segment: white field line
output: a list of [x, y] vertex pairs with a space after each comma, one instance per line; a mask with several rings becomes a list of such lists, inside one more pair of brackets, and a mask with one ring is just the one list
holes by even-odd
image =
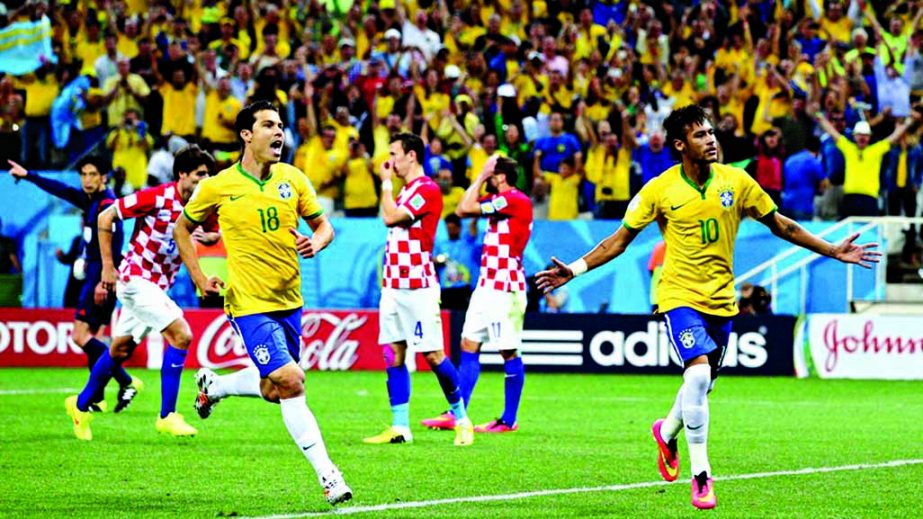
[[[289, 519], [337, 515], [348, 515], [364, 513], [423, 508], [450, 504], [516, 500], [537, 497], [586, 493], [613, 492], [678, 484], [681, 481], [671, 482], [660, 480], [654, 481], [592, 487], [583, 487], [543, 490], [497, 495], [472, 496], [365, 506], [344, 507], [326, 512], [315, 512], [262, 516], [250, 519]], [[794, 476], [836, 472], [878, 469], [923, 464], [923, 459], [911, 459], [869, 464], [856, 464], [839, 466], [806, 468], [801, 469], [733, 475], [713, 478], [717, 481], [727, 481], [770, 478], [784, 476]]]
[[44, 388], [42, 389], [12, 389], [4, 390], [0, 389], [0, 396], [32, 395], [43, 394], [73, 394], [78, 393], [81, 389], [71, 388]]

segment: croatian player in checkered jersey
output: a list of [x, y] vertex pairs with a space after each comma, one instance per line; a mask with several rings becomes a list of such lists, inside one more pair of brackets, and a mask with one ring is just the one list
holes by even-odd
[[[494, 433], [506, 433], [518, 430], [517, 415], [524, 382], [523, 361], [519, 354], [526, 302], [526, 279], [522, 264], [522, 256], [532, 230], [533, 210], [530, 198], [514, 187], [517, 179], [517, 163], [512, 159], [494, 156], [488, 160], [478, 178], [468, 187], [455, 212], [462, 217], [487, 216], [488, 225], [484, 240], [478, 284], [471, 298], [462, 333], [460, 374], [463, 399], [467, 406], [480, 372], [479, 352], [483, 342], [489, 342], [499, 347], [504, 363], [505, 406], [502, 416], [492, 421], [475, 427], [475, 432]], [[444, 413], [439, 417], [423, 421], [423, 425], [435, 429], [454, 428], [455, 422], [452, 413]], [[488, 195], [480, 199], [481, 186], [485, 184]]]
[[[461, 392], [458, 372], [445, 354], [439, 303], [440, 289], [432, 259], [433, 242], [443, 206], [442, 194], [437, 184], [425, 175], [420, 161], [424, 155], [423, 142], [417, 135], [400, 133], [392, 137], [389, 149], [391, 158], [383, 163], [380, 170], [382, 185], [381, 205], [384, 222], [388, 228], [383, 275], [383, 284], [379, 308], [380, 320], [379, 342], [382, 346], [387, 364], [387, 384], [392, 414], [392, 426], [377, 435], [364, 439], [364, 443], [377, 444], [410, 443], [412, 439], [409, 423], [410, 376], [404, 360], [408, 352], [422, 352], [437, 378], [456, 421], [455, 446], [467, 446], [473, 443], [473, 426], [467, 415]], [[393, 197], [392, 172], [405, 182], [395, 201]]]
[[[122, 309], [112, 332], [113, 339], [109, 350], [102, 353], [91, 371], [88, 382], [81, 393], [65, 400], [66, 409], [73, 422], [75, 435], [82, 440], [92, 440], [90, 425], [93, 415], [88, 411], [94, 395], [107, 384], [116, 369], [125, 361], [148, 333], [154, 331], [161, 333], [168, 344], [163, 356], [161, 372], [161, 410], [155, 425], [157, 431], [175, 436], [192, 436], [198, 432], [175, 410], [182, 371], [192, 336], [190, 328], [181, 310], [166, 293], [181, 265], [172, 231], [175, 223], [199, 182], [214, 171], [214, 159], [206, 152], [193, 145], [180, 150], [175, 157], [173, 169], [175, 181], [138, 192], [118, 200], [98, 216], [99, 246], [102, 251], [111, 250], [113, 222], [135, 217], [135, 230], [128, 249], [117, 272], [110, 254], [103, 254], [101, 282], [104, 289], [111, 292], [114, 288]], [[209, 221], [203, 225], [204, 231], [197, 231], [197, 239], [206, 244], [216, 242], [219, 236], [215, 222]]]
[[654, 221], [658, 223], [666, 244], [666, 255], [658, 292], [658, 311], [665, 314], [668, 336], [677, 356], [684, 364], [683, 383], [667, 416], [654, 422], [651, 432], [658, 448], [658, 469], [665, 480], [674, 482], [680, 473], [676, 437], [684, 429], [689, 452], [691, 471], [691, 504], [700, 510], [716, 507], [716, 497], [707, 450], [709, 415], [708, 394], [712, 391], [729, 339], [732, 317], [738, 313], [734, 288], [733, 259], [734, 244], [741, 220], [748, 215], [765, 225], [777, 236], [819, 254], [868, 268], [879, 259], [880, 253], [871, 251], [877, 244], [854, 245], [858, 232], [836, 246], [809, 233], [796, 222], [779, 214], [772, 200], [749, 174], [741, 169], [718, 163], [719, 149], [714, 130], [705, 110], [697, 105], [690, 105], [673, 111], [664, 122], [668, 144], [681, 163], [668, 169], [646, 184], [629, 204], [622, 225], [585, 255], [567, 266], [553, 257], [554, 268], [537, 273], [537, 287], [547, 292], [592, 269], [600, 266], [621, 255], [641, 230]]
[[[352, 492], [329, 456], [316, 419], [306, 403], [304, 383], [305, 373], [297, 364], [301, 351], [302, 295], [299, 257], [312, 258], [332, 242], [334, 231], [307, 176], [297, 168], [280, 162], [284, 141], [283, 125], [277, 107], [268, 101], [257, 101], [243, 108], [237, 115], [235, 127], [243, 148], [240, 161], [201, 183], [176, 225], [174, 233], [181, 257], [197, 287], [204, 293], [216, 293], [225, 283], [216, 276], [206, 277], [201, 268], [191, 238], [192, 231], [197, 224], [217, 214], [227, 252], [228, 276], [225, 311], [231, 324], [245, 346], [254, 366], [221, 377], [204, 368], [194, 375], [200, 391], [194, 406], [202, 418], [209, 416], [215, 403], [228, 396], [260, 397], [272, 403], [279, 403], [283, 421], [291, 437], [314, 470], [328, 503], [334, 505], [351, 500]], [[304, 219], [313, 232], [310, 238], [296, 231], [300, 219]]]

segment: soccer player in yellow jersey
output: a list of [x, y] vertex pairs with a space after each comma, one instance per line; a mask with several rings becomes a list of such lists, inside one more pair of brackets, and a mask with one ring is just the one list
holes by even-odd
[[[333, 505], [350, 500], [351, 492], [340, 472], [329, 458], [317, 423], [306, 403], [304, 393], [304, 372], [299, 366], [302, 306], [300, 265], [297, 257], [312, 258], [333, 240], [334, 230], [318, 202], [313, 187], [302, 172], [290, 165], [280, 163], [284, 138], [283, 127], [277, 108], [268, 101], [258, 101], [242, 109], [237, 116], [235, 126], [242, 145], [241, 161], [200, 183], [176, 224], [174, 235], [181, 257], [197, 287], [205, 294], [216, 293], [225, 283], [217, 277], [206, 277], [200, 267], [191, 236], [192, 229], [216, 212], [228, 257], [228, 275], [225, 308], [229, 320], [245, 345], [255, 366], [221, 377], [207, 369], [195, 373], [200, 392], [194, 405], [202, 418], [207, 417], [220, 399], [230, 395], [260, 397], [279, 403], [286, 428], [315, 470], [328, 502]], [[296, 229], [299, 217], [304, 218], [313, 230], [312, 237], [301, 235]]]
[[664, 122], [668, 143], [682, 161], [646, 184], [630, 203], [621, 227], [582, 257], [568, 265], [552, 257], [555, 267], [537, 274], [538, 287], [547, 292], [592, 269], [604, 264], [619, 256], [645, 226], [657, 220], [666, 244], [666, 254], [658, 292], [658, 312], [665, 314], [669, 337], [676, 352], [684, 363], [684, 382], [668, 415], [654, 423], [652, 431], [659, 448], [658, 465], [663, 479], [673, 482], [678, 476], [679, 468], [676, 438], [681, 428], [685, 428], [692, 472], [691, 501], [696, 508], [712, 509], [716, 502], [706, 446], [709, 416], [707, 395], [712, 389], [729, 338], [731, 318], [738, 313], [735, 301], [733, 265], [734, 243], [741, 219], [746, 215], [759, 220], [777, 236], [819, 254], [868, 268], [879, 259], [880, 253], [872, 251], [878, 244], [855, 245], [856, 233], [836, 246], [814, 236], [794, 221], [780, 214], [770, 198], [744, 170], [717, 163], [719, 150], [713, 127], [702, 107], [691, 105], [674, 111]]

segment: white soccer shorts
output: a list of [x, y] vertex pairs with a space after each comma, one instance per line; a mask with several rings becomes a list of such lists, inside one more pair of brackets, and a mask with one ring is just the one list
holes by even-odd
[[183, 317], [183, 312], [169, 296], [157, 285], [147, 280], [133, 276], [128, 282], [119, 281], [116, 285], [116, 293], [119, 300], [123, 305], [117, 321], [113, 329], [113, 337], [131, 336], [135, 342], [139, 343], [151, 331], [161, 332], [169, 326], [174, 321]]
[[396, 342], [406, 341], [410, 350], [416, 352], [444, 351], [444, 341], [439, 302], [441, 289], [437, 286], [418, 289], [402, 289], [382, 288], [379, 310], [379, 344], [388, 344]]
[[462, 337], [469, 340], [480, 343], [490, 343], [502, 350], [518, 350], [521, 345], [524, 315], [526, 306], [526, 292], [505, 292], [477, 286], [470, 301], [463, 326]]

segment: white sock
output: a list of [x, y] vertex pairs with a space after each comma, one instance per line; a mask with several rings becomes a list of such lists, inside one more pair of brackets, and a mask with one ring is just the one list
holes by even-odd
[[336, 468], [329, 457], [316, 420], [307, 405], [304, 396], [279, 400], [283, 419], [289, 433], [314, 469], [319, 480]]
[[661, 426], [661, 435], [664, 441], [668, 442], [678, 436], [679, 432], [683, 427], [682, 405], [683, 399], [683, 388], [682, 384], [678, 392], [674, 403], [669, 413], [665, 418]]
[[684, 375], [682, 413], [689, 453], [692, 476], [697, 475], [703, 471], [710, 475], [711, 470], [707, 454], [707, 439], [709, 420], [709, 412], [707, 396], [711, 382], [711, 367], [707, 364], [697, 364], [686, 369]]
[[259, 370], [255, 366], [251, 366], [233, 373], [216, 377], [215, 389], [216, 397], [221, 398], [229, 396], [261, 397]]

